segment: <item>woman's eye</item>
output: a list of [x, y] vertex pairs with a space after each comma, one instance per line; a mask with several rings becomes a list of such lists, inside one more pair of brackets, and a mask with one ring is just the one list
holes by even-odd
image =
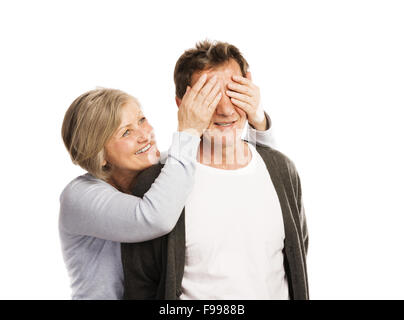
[[122, 136], [124, 137], [128, 135], [130, 131], [128, 130], [126, 130], [123, 134]]

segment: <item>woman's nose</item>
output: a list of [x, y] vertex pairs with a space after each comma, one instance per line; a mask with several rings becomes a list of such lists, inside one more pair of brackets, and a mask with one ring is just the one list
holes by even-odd
[[138, 135], [138, 140], [137, 138], [138, 143], [143, 143], [147, 142], [152, 139], [151, 138], [153, 130], [153, 129], [150, 125], [146, 125], [145, 127], [139, 128], [137, 133]]
[[137, 142], [140, 143], [144, 143], [148, 141], [149, 140], [147, 136], [148, 135], [142, 134], [138, 137]]

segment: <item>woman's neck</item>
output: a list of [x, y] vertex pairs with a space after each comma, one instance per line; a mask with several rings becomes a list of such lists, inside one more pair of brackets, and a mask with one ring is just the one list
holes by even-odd
[[129, 194], [133, 193], [132, 192], [132, 188], [134, 184], [136, 179], [135, 179], [138, 173], [137, 171], [117, 171], [117, 170], [113, 172], [107, 180], [107, 182], [113, 186], [120, 191]]

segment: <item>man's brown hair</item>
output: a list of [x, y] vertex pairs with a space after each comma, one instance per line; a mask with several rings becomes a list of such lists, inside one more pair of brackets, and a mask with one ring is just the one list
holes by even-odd
[[191, 78], [194, 72], [218, 66], [230, 61], [228, 60], [233, 59], [239, 64], [243, 76], [245, 77], [249, 67], [247, 62], [237, 47], [228, 43], [217, 41], [213, 42], [206, 40], [196, 44], [195, 48], [188, 49], [181, 55], [176, 64], [174, 72], [174, 80], [176, 88], [176, 96], [182, 99], [186, 91], [186, 87], [191, 84]]

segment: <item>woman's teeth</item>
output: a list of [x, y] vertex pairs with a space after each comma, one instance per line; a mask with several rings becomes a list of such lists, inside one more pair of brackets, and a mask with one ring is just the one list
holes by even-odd
[[137, 155], [143, 153], [147, 151], [151, 148], [151, 144], [150, 144], [146, 145], [146, 146], [135, 153]]
[[230, 126], [234, 123], [215, 123], [216, 125], [226, 127], [226, 126]]

